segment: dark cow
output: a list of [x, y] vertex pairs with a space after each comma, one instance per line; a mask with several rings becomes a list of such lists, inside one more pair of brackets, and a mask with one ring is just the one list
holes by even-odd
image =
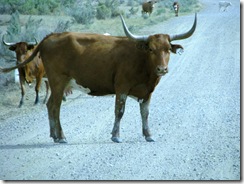
[[[37, 55], [34, 59], [33, 57], [33, 62], [29, 63], [23, 67], [19, 68], [18, 67], [19, 74], [19, 78], [21, 90], [21, 99], [19, 105], [20, 108], [23, 104], [24, 103], [25, 89], [25, 82], [29, 83], [28, 84], [32, 83], [33, 80], [36, 79], [36, 84], [35, 88], [36, 94], [35, 104], [39, 103], [39, 92], [42, 80], [42, 79], [45, 75], [45, 72], [43, 64], [41, 58]], [[3, 35], [2, 40], [2, 41], [4, 45], [9, 46], [9, 50], [13, 51], [16, 53], [17, 63], [18, 64], [26, 60], [32, 53], [37, 44], [37, 42], [28, 42], [30, 43], [24, 42], [12, 43], [8, 43], [4, 41], [4, 37]], [[45, 81], [46, 85], [46, 95], [44, 101], [45, 104], [48, 94], [49, 86], [47, 81]]]
[[178, 16], [179, 8], [179, 3], [178, 2], [174, 2], [173, 4], [173, 8], [175, 12], [175, 16]]
[[147, 1], [149, 2], [144, 2], [142, 5], [142, 13], [148, 13], [149, 15], [150, 16], [154, 8], [154, 4], [158, 2], [156, 1]]
[[126, 36], [108, 36], [96, 34], [88, 34], [68, 32], [62, 33], [51, 34], [42, 40], [31, 56], [25, 62], [10, 68], [0, 69], [0, 72], [8, 72], [18, 67], [21, 67], [28, 63], [40, 52], [48, 78], [52, 93], [47, 104], [50, 128], [50, 136], [58, 143], [65, 143], [66, 141], [60, 122], [60, 110], [63, 92], [67, 84], [75, 86], [89, 94], [95, 96], [101, 96], [111, 94], [116, 94], [115, 105], [115, 119], [112, 131], [112, 141], [120, 143], [120, 122], [125, 110], [125, 103], [128, 96], [132, 97], [139, 102], [142, 121], [142, 131], [147, 142], [153, 142], [148, 125], [148, 120], [150, 99], [153, 92], [161, 77], [168, 73], [168, 64], [170, 56], [170, 52], [176, 53], [178, 49], [183, 49], [182, 45], [173, 44], [171, 41], [185, 39], [191, 36], [195, 31], [197, 19], [195, 14], [195, 20], [191, 29], [185, 33], [173, 35], [163, 34], [158, 34], [146, 36], [137, 36], [132, 34], [128, 29], [121, 15], [121, 18]]

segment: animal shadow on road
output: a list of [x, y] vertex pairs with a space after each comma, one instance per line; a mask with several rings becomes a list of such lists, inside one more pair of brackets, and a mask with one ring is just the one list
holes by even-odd
[[98, 144], [96, 145], [109, 144], [117, 144], [109, 141], [106, 142], [89, 142], [91, 143], [86, 142], [82, 143], [83, 142], [77, 143], [71, 143], [63, 144], [51, 143], [31, 144], [19, 144], [13, 145], [15, 144], [11, 145], [10, 144], [8, 145], [2, 145], [0, 146], [0, 150], [17, 149], [34, 149], [51, 148], [58, 147], [71, 146], [88, 145], [94, 145]]
[[82, 142], [76, 143], [78, 142], [73, 143], [69, 143], [69, 142], [66, 144], [49, 143], [31, 144], [19, 144], [13, 145], [15, 144], [9, 145], [11, 144], [6, 145], [2, 145], [0, 146], [0, 150], [23, 149], [40, 149], [47, 148], [62, 147], [69, 146], [93, 145], [109, 145], [114, 144], [114, 145], [137, 144], [155, 144], [153, 143], [149, 143], [143, 140], [141, 141], [125, 141], [122, 143], [121, 144], [115, 143], [111, 141], [104, 141], [86, 142]]

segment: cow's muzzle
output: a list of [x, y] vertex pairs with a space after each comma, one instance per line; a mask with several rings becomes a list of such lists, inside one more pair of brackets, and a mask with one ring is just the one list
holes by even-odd
[[162, 76], [166, 74], [167, 72], [168, 74], [168, 67], [164, 66], [158, 66], [156, 69], [156, 73], [158, 76]]

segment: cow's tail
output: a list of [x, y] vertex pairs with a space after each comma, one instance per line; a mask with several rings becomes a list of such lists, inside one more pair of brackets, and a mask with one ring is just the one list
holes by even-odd
[[32, 54], [28, 59], [23, 62], [22, 62], [19, 64], [15, 66], [7, 68], [4, 68], [0, 67], [0, 73], [7, 73], [15, 69], [20, 68], [24, 66], [33, 60], [39, 51], [40, 45], [42, 44], [39, 44], [35, 49]]

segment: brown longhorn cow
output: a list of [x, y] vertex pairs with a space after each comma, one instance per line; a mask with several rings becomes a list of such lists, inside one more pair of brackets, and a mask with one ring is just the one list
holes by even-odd
[[110, 94], [115, 94], [115, 119], [112, 131], [112, 141], [120, 143], [120, 122], [125, 110], [125, 103], [128, 96], [137, 99], [140, 105], [140, 110], [142, 121], [142, 131], [146, 141], [150, 142], [154, 141], [151, 136], [148, 124], [148, 120], [150, 99], [153, 92], [161, 77], [168, 73], [168, 64], [170, 57], [170, 52], [176, 53], [178, 49], [183, 49], [182, 45], [173, 44], [171, 41], [185, 39], [191, 36], [195, 31], [197, 19], [195, 14], [195, 20], [191, 29], [185, 33], [173, 35], [164, 34], [160, 34], [140, 36], [134, 35], [129, 31], [122, 16], [121, 18], [126, 37], [122, 36], [108, 36], [96, 34], [88, 34], [68, 32], [63, 33], [51, 34], [42, 40], [31, 56], [24, 62], [15, 67], [7, 68], [1, 68], [0, 72], [8, 72], [18, 67], [21, 67], [30, 62], [39, 52], [45, 67], [52, 92], [47, 104], [50, 128], [50, 136], [58, 143], [65, 143], [66, 141], [60, 122], [60, 110], [63, 92], [67, 84], [76, 86], [90, 95], [99, 96]]
[[154, 8], [154, 4], [158, 2], [154, 0], [151, 1], [145, 2], [142, 4], [142, 15], [144, 13], [148, 13], [149, 15], [150, 16]]
[[[19, 105], [20, 108], [23, 104], [24, 103], [25, 89], [25, 82], [29, 83], [28, 84], [32, 83], [33, 80], [36, 79], [36, 84], [35, 88], [36, 94], [35, 104], [39, 103], [39, 92], [42, 80], [42, 79], [45, 75], [45, 72], [43, 64], [41, 59], [37, 54], [37, 56], [33, 58], [33, 62], [29, 63], [23, 67], [19, 68], [18, 67], [19, 75], [19, 79], [21, 90], [21, 99]], [[4, 36], [3, 35], [2, 40], [2, 41], [4, 45], [9, 46], [9, 50], [14, 51], [16, 54], [17, 64], [21, 63], [27, 59], [32, 53], [37, 44], [37, 40], [36, 42], [24, 42], [12, 43], [8, 43], [4, 40]], [[49, 86], [47, 81], [45, 81], [46, 85], [46, 95], [44, 100], [43, 103], [45, 103], [48, 95]]]
[[179, 3], [178, 2], [174, 2], [173, 4], [173, 8], [175, 12], [175, 16], [178, 16], [179, 8]]

